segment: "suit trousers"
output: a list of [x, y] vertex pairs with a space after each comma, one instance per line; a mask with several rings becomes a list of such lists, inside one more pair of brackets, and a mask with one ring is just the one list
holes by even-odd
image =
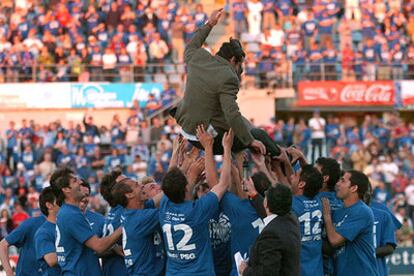
[[[266, 149], [266, 153], [272, 157], [279, 156], [280, 154], [280, 150], [276, 143], [273, 141], [265, 131], [259, 128], [251, 128], [250, 131], [253, 137], [261, 142], [265, 145]], [[213, 150], [214, 155], [222, 155], [223, 153], [222, 140], [223, 136], [226, 131], [222, 129], [215, 129], [218, 134], [214, 139]], [[235, 136], [234, 139], [232, 150], [233, 153], [237, 153], [249, 147], [245, 145]], [[200, 149], [203, 149], [202, 145], [197, 141], [190, 141], [192, 145]]]

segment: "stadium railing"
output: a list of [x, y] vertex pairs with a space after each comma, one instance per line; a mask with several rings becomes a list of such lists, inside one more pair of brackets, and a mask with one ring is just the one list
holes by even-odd
[[[315, 63], [310, 62], [296, 63], [289, 61], [283, 63], [270, 60], [260, 60], [246, 63], [245, 72], [241, 87], [248, 88], [254, 87], [259, 88], [293, 88], [301, 80], [391, 80], [414, 79], [414, 63], [387, 63], [366, 63], [362, 62], [354, 63], [325, 63], [321, 62]], [[112, 82], [117, 83], [144, 82], [171, 83], [181, 86], [185, 80], [186, 70], [184, 64], [163, 63], [163, 64], [148, 63], [144, 65], [118, 65], [110, 67], [80, 64], [72, 65], [47, 65], [35, 64], [31, 66], [14, 65], [10, 66], [0, 66], [0, 83], [21, 82]]]

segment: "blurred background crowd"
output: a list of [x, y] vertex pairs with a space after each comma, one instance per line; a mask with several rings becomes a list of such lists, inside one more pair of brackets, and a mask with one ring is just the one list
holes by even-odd
[[[171, 0], [119, 0], [115, 1], [103, 0], [82, 1], [78, 0], [5, 0], [0, 2], [0, 81], [95, 81], [128, 82], [149, 80], [179, 82], [184, 78], [185, 68], [176, 64], [182, 64], [184, 47], [197, 28], [205, 23], [207, 16], [202, 3]], [[414, 59], [414, 0], [279, 0], [228, 0], [223, 4], [227, 13], [226, 28], [244, 42], [247, 51], [246, 66], [246, 85], [264, 87], [270, 84], [284, 87], [295, 85], [298, 80], [344, 80], [413, 79]]]
[[[180, 131], [173, 119], [166, 117], [152, 117], [150, 124], [147, 119], [148, 109], [135, 106], [126, 122], [121, 122], [115, 113], [109, 125], [95, 126], [92, 114], [86, 114], [83, 123], [70, 122], [64, 126], [58, 120], [42, 126], [33, 121], [12, 122], [2, 137], [2, 153], [0, 157], [0, 211], [1, 215], [0, 224], [1, 231], [9, 231], [28, 215], [39, 211], [37, 207], [39, 191], [48, 184], [48, 179], [55, 168], [62, 166], [70, 166], [83, 178], [91, 182], [92, 192], [91, 208], [104, 214], [107, 208], [99, 193], [99, 183], [104, 173], [120, 166], [127, 176], [137, 180], [149, 175], [159, 183], [167, 171], [172, 151], [172, 141]], [[380, 118], [375, 115], [366, 115], [361, 123], [332, 116], [325, 117], [316, 112], [311, 119], [302, 119], [274, 120], [271, 124], [263, 126], [278, 144], [286, 146], [294, 145], [302, 150], [310, 161], [314, 162], [319, 156], [330, 156], [339, 161], [343, 170], [354, 169], [362, 171], [368, 175], [375, 189], [373, 196], [376, 200], [387, 205], [404, 225], [398, 234], [401, 244], [410, 245], [414, 235], [412, 222], [414, 218], [414, 127], [412, 122], [405, 122], [397, 113], [386, 113]], [[315, 119], [321, 124], [322, 130], [314, 127]], [[216, 159], [218, 170], [222, 164], [218, 155]]]

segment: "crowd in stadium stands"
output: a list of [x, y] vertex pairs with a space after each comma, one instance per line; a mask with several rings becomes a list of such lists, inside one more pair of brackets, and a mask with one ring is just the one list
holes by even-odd
[[[125, 175], [134, 179], [141, 179], [146, 176], [152, 176], [159, 184], [167, 171], [172, 153], [172, 141], [179, 132], [179, 128], [172, 119], [161, 120], [157, 117], [153, 118], [150, 126], [145, 117], [146, 109], [131, 109], [131, 115], [126, 122], [121, 122], [116, 114], [108, 126], [95, 126], [92, 116], [86, 115], [82, 125], [71, 122], [65, 127], [58, 120], [42, 126], [33, 121], [23, 120], [18, 128], [13, 121], [4, 134], [4, 150], [0, 160], [0, 207], [3, 236], [27, 216], [24, 210], [31, 214], [39, 211], [37, 204], [39, 191], [48, 184], [51, 173], [58, 167], [68, 166], [74, 169], [78, 175], [90, 182], [93, 208], [102, 213], [106, 210], [99, 194], [99, 185], [105, 173], [121, 166]], [[326, 120], [316, 112], [311, 120], [291, 118], [287, 121], [277, 120], [272, 125], [264, 126], [276, 143], [287, 146], [294, 145], [303, 151], [313, 163], [318, 156], [330, 156], [338, 160], [344, 170], [353, 169], [363, 171], [370, 179], [374, 187], [373, 197], [379, 202], [387, 204], [401, 222], [407, 221], [399, 237], [401, 242], [409, 244], [413, 237], [414, 205], [414, 123], [408, 123], [395, 114], [388, 114], [382, 119], [375, 116], [366, 115], [362, 124], [356, 124], [351, 121], [342, 121], [337, 117], [329, 116]], [[222, 164], [217, 156], [217, 167]], [[4, 222], [13, 215], [9, 224]], [[314, 126], [316, 121], [320, 128]]]
[[[97, 1], [90, 4], [86, 1], [42, 1], [43, 4], [35, 4], [31, 1], [2, 1], [0, 11], [0, 63], [3, 67], [0, 73], [2, 81], [32, 80], [49, 81], [103, 80], [127, 82], [149, 80], [144, 76], [156, 73], [165, 74], [183, 73], [185, 69], [172, 66], [144, 66], [152, 64], [182, 63], [185, 44], [199, 26], [205, 23], [207, 16], [201, 4], [185, 5], [175, 0], [147, 1]], [[235, 0], [228, 3], [227, 10], [234, 26], [234, 35], [243, 41], [247, 52], [246, 67], [247, 83], [264, 87], [268, 85], [283, 86], [290, 82], [304, 79], [315, 80], [323, 79], [330, 80], [364, 80], [413, 78], [414, 45], [412, 41], [414, 34], [414, 3], [410, 1], [375, 1], [365, 0], [357, 1], [319, 0], [313, 1]]]
[[[32, 74], [36, 74], [36, 80], [45, 81], [76, 81], [80, 76], [93, 81], [107, 80], [124, 82], [143, 79], [143, 68], [149, 63], [161, 65], [165, 63], [182, 63], [185, 42], [189, 39], [197, 27], [205, 23], [207, 16], [204, 12], [202, 4], [195, 5], [192, 11], [188, 5], [179, 5], [176, 0], [154, 1], [52, 1], [22, 1], [3, 1], [0, 5], [0, 65], [5, 66], [1, 71], [3, 80], [16, 82], [21, 74], [27, 80], [33, 80]], [[147, 67], [146, 73], [164, 72], [169, 69], [162, 66]], [[32, 65], [37, 64], [35, 73]], [[130, 69], [132, 65], [137, 66], [134, 70]]]
[[283, 0], [279, 1], [269, 0], [260, 1], [256, 0], [234, 0], [231, 7], [236, 35], [246, 42], [248, 51], [246, 62], [246, 74], [251, 75], [254, 81], [263, 87], [276, 80], [278, 85], [282, 85], [279, 81], [288, 82], [290, 77], [290, 72], [294, 72], [293, 77], [295, 81], [304, 79], [313, 80], [325, 79], [330, 80], [355, 80], [396, 79], [413, 78], [414, 46], [413, 42], [414, 28], [414, 1], [349, 0], [345, 1], [331, 0], [299, 1]]

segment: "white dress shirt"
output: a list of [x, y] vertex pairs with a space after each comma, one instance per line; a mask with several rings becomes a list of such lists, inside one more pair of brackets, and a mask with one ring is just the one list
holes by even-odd
[[277, 216], [276, 214], [272, 214], [263, 219], [265, 227], [266, 226], [271, 222], [271, 221], [277, 217]]

